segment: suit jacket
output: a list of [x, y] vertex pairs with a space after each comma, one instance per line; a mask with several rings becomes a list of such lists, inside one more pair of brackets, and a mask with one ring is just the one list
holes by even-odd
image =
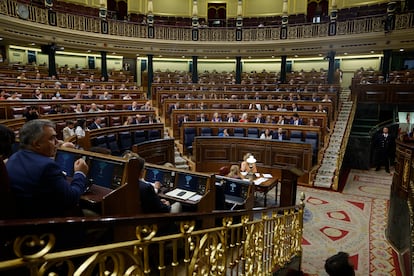
[[[303, 125], [303, 123], [302, 119], [299, 118], [298, 121], [298, 125]], [[290, 124], [294, 125], [295, 123], [293, 119], [291, 119]]]
[[285, 140], [286, 140], [286, 136], [285, 133], [281, 133], [280, 135], [277, 131], [273, 133], [273, 139], [276, 140], [280, 140], [278, 141]]
[[144, 213], [161, 213], [170, 212], [171, 207], [163, 203], [160, 198], [155, 192], [154, 188], [151, 183], [149, 183], [141, 179], [139, 181], [140, 198], [141, 202], [141, 206]]
[[11, 156], [6, 165], [9, 175], [11, 192], [15, 195], [19, 218], [34, 218], [61, 217], [70, 215], [74, 215], [73, 211], [78, 205], [80, 197], [84, 192], [87, 186], [87, 180], [84, 174], [77, 172], [74, 175], [71, 183], [68, 182], [59, 165], [53, 159], [28, 150], [20, 150]]
[[92, 123], [88, 126], [89, 131], [90, 130], [97, 129], [101, 128], [99, 125], [94, 122]]
[[260, 117], [259, 122], [257, 122], [257, 119], [259, 118], [255, 118], [250, 122], [255, 123], [263, 123], [265, 122], [265, 118], [261, 118]]

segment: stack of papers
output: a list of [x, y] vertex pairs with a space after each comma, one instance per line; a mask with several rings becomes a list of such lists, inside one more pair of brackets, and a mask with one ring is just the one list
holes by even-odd
[[254, 179], [254, 184], [257, 185], [259, 185], [264, 182], [268, 180], [267, 178], [262, 177], [260, 178], [259, 178], [255, 180]]

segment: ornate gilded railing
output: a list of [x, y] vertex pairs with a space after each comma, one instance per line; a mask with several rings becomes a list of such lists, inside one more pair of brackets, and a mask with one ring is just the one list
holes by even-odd
[[409, 224], [411, 236], [410, 238], [411, 242], [410, 247], [410, 260], [411, 264], [409, 268], [409, 269], [412, 273], [414, 265], [414, 181], [410, 179], [408, 189], [408, 198], [407, 202], [409, 214]]
[[[302, 253], [301, 244], [303, 225], [304, 195], [302, 195], [301, 204], [290, 208], [277, 208], [232, 212], [221, 212], [200, 215], [195, 213], [153, 217], [89, 219], [39, 220], [34, 222], [0, 221], [0, 273], [19, 275], [25, 274], [36, 275], [51, 275], [52, 271], [58, 275], [124, 275], [270, 275], [287, 264], [294, 258], [300, 258]], [[211, 218], [216, 221], [216, 226], [205, 229], [197, 229], [198, 221]], [[111, 232], [111, 241], [102, 240], [93, 243], [89, 237], [106, 237]], [[84, 241], [92, 245], [77, 246], [74, 237], [84, 237]], [[128, 232], [131, 226], [134, 231]], [[127, 236], [135, 231], [135, 235]], [[82, 234], [78, 233], [82, 229]], [[63, 249], [53, 249], [58, 247]]]
[[[56, 12], [55, 16], [53, 20], [56, 27], [69, 29], [78, 31], [96, 33], [106, 33], [101, 28], [107, 29], [107, 34], [118, 36], [142, 38], [148, 38], [148, 26], [131, 22], [111, 20], [107, 20], [108, 25], [101, 24], [103, 20], [98, 17], [90, 17], [68, 13]], [[384, 32], [384, 16], [380, 15], [337, 22], [336, 31], [336, 35], [348, 35], [378, 32]], [[317, 24], [308, 23], [288, 26], [287, 39], [297, 39], [323, 37], [328, 37], [329, 22]], [[192, 27], [161, 26], [155, 24], [154, 39], [192, 41]], [[259, 41], [280, 40], [280, 26], [271, 26], [273, 27], [253, 28], [243, 28], [243, 41]], [[235, 28], [199, 28], [199, 41], [237, 41]], [[26, 20], [42, 24], [49, 24], [49, 10], [34, 6], [28, 6], [29, 10], [29, 15]], [[405, 13], [403, 14], [397, 14], [395, 20], [395, 30], [409, 29], [414, 27], [414, 13]], [[10, 0], [0, 1], [0, 13], [12, 17], [19, 18], [17, 10], [18, 2]]]

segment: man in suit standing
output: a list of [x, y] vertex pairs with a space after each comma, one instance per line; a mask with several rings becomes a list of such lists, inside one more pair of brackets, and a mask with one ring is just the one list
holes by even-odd
[[82, 158], [76, 160], [74, 164], [74, 174], [71, 183], [67, 181], [61, 167], [52, 159], [56, 153], [58, 145], [58, 141], [56, 137], [55, 124], [48, 120], [37, 119], [26, 123], [20, 130], [20, 139], [21, 149], [10, 157], [6, 165], [9, 173], [10, 184], [11, 190], [15, 196], [18, 216], [20, 218], [35, 218], [62, 217], [73, 213], [73, 211], [78, 205], [80, 197], [85, 191], [87, 187], [87, 180], [86, 176], [89, 170], [88, 166]]
[[376, 156], [375, 161], [376, 167], [376, 171], [380, 170], [381, 166], [385, 166], [385, 171], [390, 174], [390, 162], [393, 145], [394, 140], [395, 139], [390, 136], [389, 131], [387, 127], [384, 127], [382, 131], [377, 137], [375, 141], [375, 154]]

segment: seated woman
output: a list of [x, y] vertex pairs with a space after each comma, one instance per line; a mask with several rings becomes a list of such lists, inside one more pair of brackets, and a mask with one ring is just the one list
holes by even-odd
[[247, 161], [247, 159], [253, 154], [249, 153], [246, 153], [243, 158], [243, 160], [240, 167], [240, 171], [243, 172], [248, 172], [257, 173], [257, 169], [256, 164], [253, 164], [251, 168]]
[[227, 177], [238, 179], [242, 179], [243, 177], [241, 173], [240, 172], [239, 166], [237, 165], [233, 165], [230, 167], [230, 171], [227, 175]]

